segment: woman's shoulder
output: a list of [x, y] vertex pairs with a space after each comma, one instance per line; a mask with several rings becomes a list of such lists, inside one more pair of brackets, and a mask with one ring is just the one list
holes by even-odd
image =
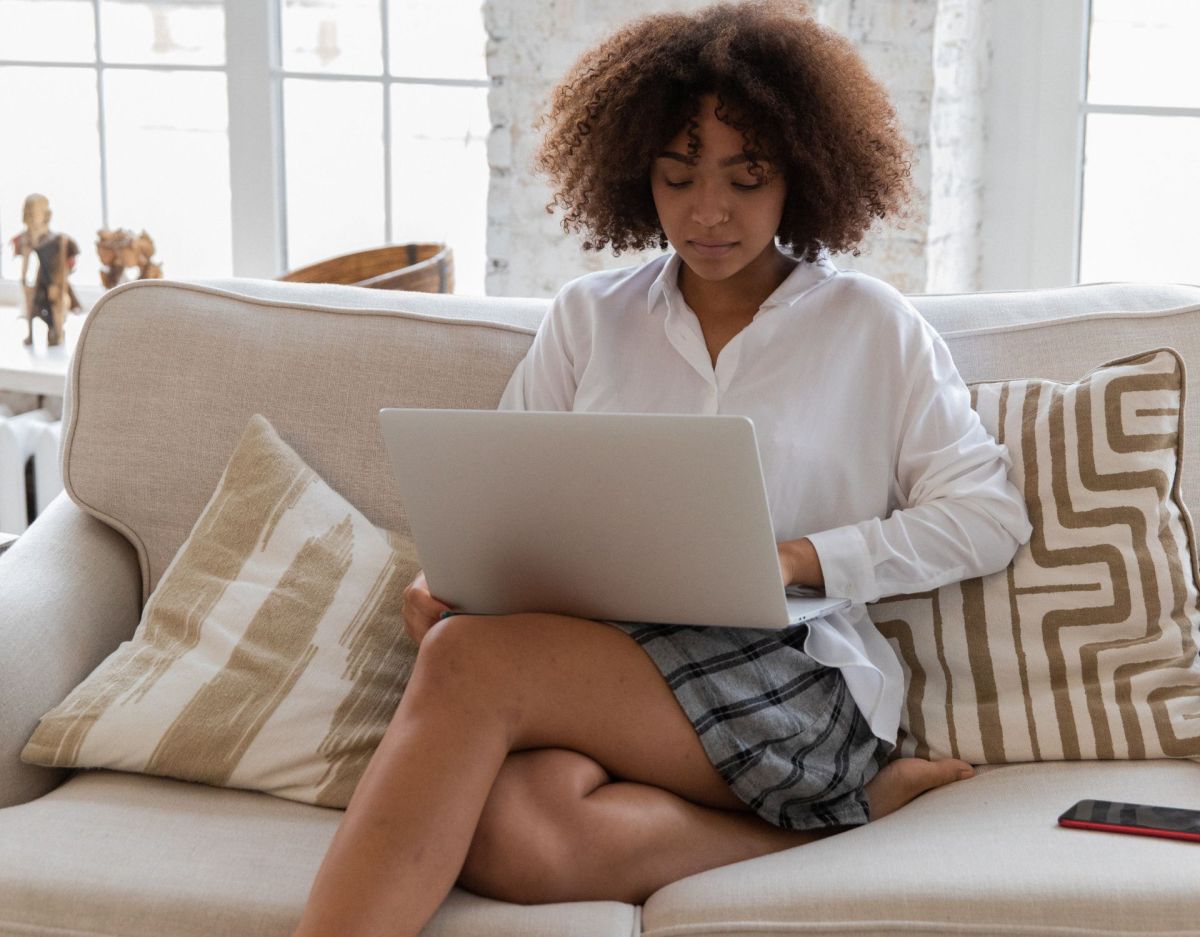
[[587, 310], [612, 307], [625, 308], [639, 299], [644, 303], [652, 286], [670, 255], [662, 255], [638, 264], [588, 272], [566, 282], [559, 290], [555, 298], [555, 304], [581, 310]]
[[844, 314], [865, 317], [874, 328], [884, 331], [893, 330], [899, 334], [925, 333], [932, 328], [909, 298], [889, 282], [861, 271], [839, 269], [826, 296], [827, 302], [838, 307]]

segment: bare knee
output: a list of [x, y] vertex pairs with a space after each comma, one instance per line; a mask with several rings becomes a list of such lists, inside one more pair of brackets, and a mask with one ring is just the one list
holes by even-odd
[[549, 903], [571, 899], [580, 841], [577, 813], [584, 797], [609, 777], [601, 766], [586, 756], [568, 749], [538, 749], [512, 753], [506, 760], [488, 797], [458, 881], [465, 889], [484, 896], [520, 904]]

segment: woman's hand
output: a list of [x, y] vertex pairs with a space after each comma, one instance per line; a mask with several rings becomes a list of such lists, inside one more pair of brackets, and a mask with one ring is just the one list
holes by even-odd
[[404, 600], [403, 615], [407, 632], [419, 647], [427, 632], [441, 619], [444, 612], [453, 612], [449, 606], [432, 596], [427, 587], [424, 574], [422, 570], [403, 592]]
[[781, 572], [785, 586], [796, 584], [820, 589], [824, 588], [823, 572], [819, 557], [811, 541], [806, 538], [776, 543]]

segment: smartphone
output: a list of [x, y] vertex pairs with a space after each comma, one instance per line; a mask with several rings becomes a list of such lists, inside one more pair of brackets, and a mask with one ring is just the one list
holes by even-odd
[[1171, 838], [1200, 842], [1200, 810], [1097, 800], [1081, 800], [1059, 817], [1059, 824], [1068, 827]]

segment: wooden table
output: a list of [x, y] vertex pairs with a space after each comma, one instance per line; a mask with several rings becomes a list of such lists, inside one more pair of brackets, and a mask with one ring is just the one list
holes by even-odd
[[69, 314], [64, 324], [65, 338], [62, 344], [52, 347], [47, 347], [47, 328], [41, 320], [34, 321], [34, 344], [26, 347], [22, 342], [28, 333], [26, 321], [19, 307], [0, 305], [0, 389], [32, 394], [63, 397], [65, 389], [66, 375], [79, 333], [88, 315], [76, 313]]

